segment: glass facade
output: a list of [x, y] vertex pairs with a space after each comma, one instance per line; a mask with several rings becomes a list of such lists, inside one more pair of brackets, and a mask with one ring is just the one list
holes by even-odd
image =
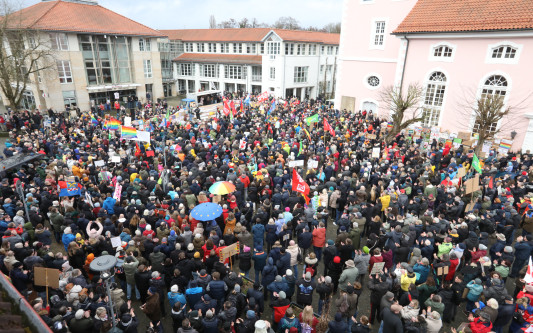
[[117, 84], [133, 82], [131, 67], [131, 37], [96, 35], [78, 35], [83, 57], [87, 76], [88, 85]]

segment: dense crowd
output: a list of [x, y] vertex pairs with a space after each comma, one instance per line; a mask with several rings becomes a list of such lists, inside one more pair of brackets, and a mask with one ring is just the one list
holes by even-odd
[[[378, 327], [380, 332], [442, 332], [464, 312], [470, 332], [520, 332], [533, 321], [533, 289], [526, 272], [533, 245], [533, 212], [527, 187], [533, 179], [533, 163], [529, 155], [511, 154], [503, 156], [492, 150], [484, 161], [479, 190], [466, 194], [464, 182], [474, 176], [472, 148], [431, 140], [425, 149], [421, 138], [413, 138], [406, 131], [385, 142], [390, 126], [369, 111], [350, 112], [334, 110], [315, 100], [244, 100], [242, 109], [221, 111], [206, 118], [193, 110], [162, 120], [178, 111], [162, 105], [145, 105], [133, 112], [133, 122], [152, 129], [150, 144], [120, 139], [120, 133], [103, 129], [105, 120], [97, 115], [78, 114], [47, 112], [51, 127], [43, 126], [44, 118], [38, 111], [13, 112], [4, 121], [11, 134], [4, 150], [5, 157], [32, 152], [43, 155], [41, 160], [1, 173], [0, 198], [0, 231], [3, 235], [0, 253], [0, 268], [54, 332], [145, 332], [137, 317], [148, 317], [151, 331], [188, 333], [201, 332], [297, 332], [364, 333]], [[110, 284], [114, 318], [101, 274], [90, 269], [90, 262], [105, 254], [117, 257]], [[212, 221], [197, 221], [189, 215], [192, 209], [203, 202], [218, 202], [223, 213]], [[35, 266], [60, 269], [59, 289], [49, 288], [35, 284]], [[220, 196], [208, 192], [211, 185], [221, 180], [235, 184], [235, 192]], [[293, 164], [298, 173], [311, 189], [307, 197], [293, 190]], [[61, 181], [79, 183], [79, 195], [59, 196]], [[240, 251], [229, 260], [219, 260], [222, 249], [239, 241]], [[359, 307], [361, 292], [369, 293], [370, 309]], [[17, 179], [24, 183], [24, 202], [14, 189]], [[119, 200], [113, 198], [117, 185], [123, 186]], [[172, 317], [172, 327], [163, 326], [163, 318]], [[112, 246], [112, 238], [120, 237], [120, 246]], [[121, 156], [119, 163], [110, 162], [115, 155]], [[124, 123], [124, 113], [116, 118]]]

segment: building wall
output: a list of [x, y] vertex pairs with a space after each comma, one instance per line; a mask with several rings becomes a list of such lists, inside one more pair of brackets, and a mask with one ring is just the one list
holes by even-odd
[[[518, 107], [513, 116], [513, 122], [502, 121], [501, 133], [502, 137], [510, 137], [510, 133], [514, 130], [518, 133], [513, 148], [517, 149], [521, 147], [530, 121], [524, 114], [531, 112], [527, 106], [532, 104], [531, 90], [526, 81], [533, 75], [533, 69], [529, 64], [529, 59], [533, 59], [533, 37], [511, 37], [505, 36], [489, 38], [480, 38], [485, 35], [477, 35], [480, 37], [466, 38], [411, 38], [405, 69], [404, 85], [414, 82], [418, 82], [426, 88], [430, 74], [438, 70], [446, 75], [446, 87], [440, 119], [438, 125], [443, 129], [453, 131], [471, 131], [475, 120], [472, 114], [464, 108], [475, 104], [475, 99], [480, 96], [482, 87], [487, 78], [492, 75], [502, 75], [507, 79], [508, 85], [506, 91], [506, 105], [512, 107]], [[514, 59], [492, 59], [492, 48], [501, 45], [508, 45], [515, 46], [518, 51]], [[439, 45], [447, 45], [453, 49], [452, 58], [434, 58], [433, 48]]]
[[[398, 77], [397, 64], [402, 58], [402, 40], [390, 34], [401, 22], [415, 4], [417, 0], [344, 0], [339, 55], [339, 64], [335, 97], [335, 108], [342, 108], [341, 102], [343, 96], [355, 99], [355, 107], [352, 111], [361, 109], [365, 101], [378, 101], [378, 89], [371, 89], [364, 83], [371, 76], [380, 77], [387, 82], [395, 82], [388, 79]], [[376, 21], [385, 21], [385, 26], [383, 46], [374, 46], [374, 30]], [[380, 114], [388, 111], [379, 107], [376, 111]], [[377, 88], [384, 87], [383, 81]]]

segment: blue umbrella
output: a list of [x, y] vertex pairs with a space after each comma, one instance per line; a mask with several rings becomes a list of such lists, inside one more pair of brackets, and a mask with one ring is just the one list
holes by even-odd
[[222, 208], [219, 204], [209, 202], [200, 204], [193, 208], [190, 215], [193, 218], [199, 221], [207, 221], [214, 220], [222, 214]]

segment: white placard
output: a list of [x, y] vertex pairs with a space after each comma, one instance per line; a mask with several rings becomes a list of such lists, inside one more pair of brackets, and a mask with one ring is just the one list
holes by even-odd
[[380, 147], [374, 147], [372, 150], [372, 158], [379, 158], [380, 156]]
[[100, 167], [105, 166], [105, 161], [101, 160], [97, 160], [99, 161], [95, 161], [94, 164], [96, 167]]
[[124, 126], [131, 127], [131, 117], [125, 117], [124, 120]]
[[308, 168], [312, 168], [314, 169], [318, 168], [318, 161], [314, 160], [309, 160], [308, 163]]
[[302, 160], [296, 160], [294, 161], [290, 161], [289, 163], [289, 167], [293, 167], [302, 166], [304, 165], [304, 161]]
[[111, 240], [111, 244], [113, 248], [120, 247], [121, 245], [121, 241], [120, 237], [116, 236], [118, 237], [112, 237]]
[[137, 130], [137, 141], [150, 142], [150, 132], [144, 131]]
[[111, 162], [116, 163], [120, 163], [121, 161], [121, 157], [116, 155], [111, 157]]
[[486, 141], [485, 143], [484, 141], [482, 148], [482, 152], [486, 153], [487, 154], [491, 153], [490, 152], [490, 150], [492, 146], [492, 142], [490, 141]]

